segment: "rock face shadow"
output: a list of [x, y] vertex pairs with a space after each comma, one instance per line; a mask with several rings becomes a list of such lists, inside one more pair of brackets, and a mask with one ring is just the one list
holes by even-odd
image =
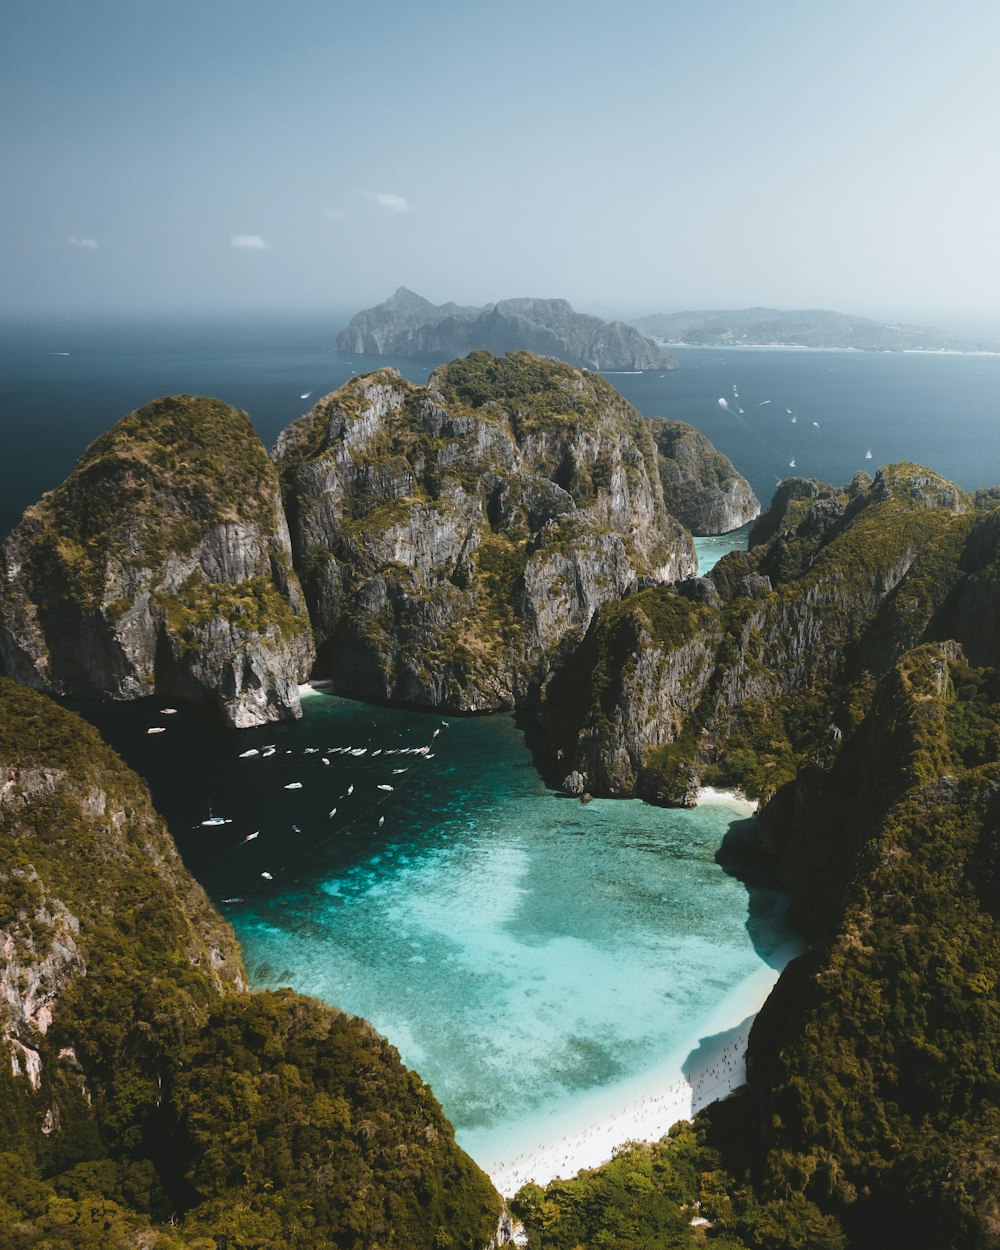
[[732, 1028], [701, 1038], [682, 1064], [682, 1073], [692, 1088], [692, 1115], [710, 1103], [728, 1094], [746, 1082], [746, 1053], [747, 1041], [754, 1016], [750, 1015]]
[[788, 955], [784, 948], [792, 935], [786, 923], [790, 896], [783, 886], [773, 859], [762, 850], [757, 817], [752, 816], [731, 821], [714, 859], [726, 873], [743, 884], [748, 894], [748, 910], [746, 928], [758, 956], [771, 967], [781, 970], [787, 962]]

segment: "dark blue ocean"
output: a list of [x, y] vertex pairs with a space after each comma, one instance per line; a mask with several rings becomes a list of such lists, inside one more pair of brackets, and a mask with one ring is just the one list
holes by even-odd
[[[641, 413], [685, 420], [704, 432], [749, 480], [764, 503], [779, 479], [794, 473], [843, 484], [858, 471], [905, 458], [924, 463], [967, 489], [1000, 483], [1000, 357], [694, 348], [676, 350], [679, 370], [606, 376]], [[334, 345], [342, 318], [230, 318], [226, 319], [0, 324], [0, 421], [4, 437], [0, 530], [6, 534], [28, 504], [64, 478], [87, 443], [127, 412], [159, 395], [179, 392], [211, 394], [246, 410], [267, 445], [314, 401], [352, 376], [388, 363], [382, 359], [340, 356]], [[389, 361], [413, 381], [425, 382], [431, 367], [415, 361]]]
[[[747, 888], [717, 864], [716, 850], [741, 813], [725, 806], [671, 813], [632, 802], [596, 801], [585, 807], [545, 788], [516, 722], [508, 716], [443, 720], [432, 713], [376, 708], [314, 693], [301, 723], [226, 734], [197, 708], [166, 716], [155, 702], [83, 709], [149, 784], [186, 860], [234, 925], [256, 984], [292, 984], [373, 1020], [434, 1087], [465, 1146], [487, 1166], [599, 1119], [643, 1089], [671, 1083], [702, 1039], [757, 1009], [790, 941], [780, 892]], [[789, 351], [685, 349], [677, 371], [608, 377], [642, 413], [680, 418], [702, 429], [768, 499], [777, 479], [794, 472], [842, 483], [860, 469], [903, 458], [924, 462], [969, 489], [1000, 482], [1000, 359], [989, 357], [891, 356]], [[206, 393], [246, 409], [269, 446], [283, 426], [349, 377], [385, 363], [336, 353], [337, 319], [247, 319], [7, 326], [0, 338], [1, 528], [8, 531], [26, 506], [65, 477], [87, 444], [126, 412], [163, 393]], [[424, 382], [429, 366], [395, 360], [406, 377]], [[232, 823], [202, 826], [210, 810]]]

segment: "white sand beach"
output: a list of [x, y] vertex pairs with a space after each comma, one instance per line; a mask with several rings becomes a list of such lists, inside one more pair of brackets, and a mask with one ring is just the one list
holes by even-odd
[[734, 790], [722, 790], [707, 786], [699, 788], [697, 795], [697, 805], [721, 805], [731, 807], [747, 815], [757, 813], [757, 802], [750, 800], [745, 796]]
[[703, 1025], [702, 1036], [684, 1058], [674, 1057], [645, 1078], [646, 1092], [637, 1091], [634, 1081], [620, 1087], [629, 1095], [618, 1108], [582, 1128], [573, 1129], [511, 1159], [483, 1165], [500, 1193], [509, 1198], [530, 1181], [543, 1185], [557, 1178], [571, 1178], [582, 1169], [596, 1167], [610, 1160], [618, 1148], [631, 1141], [659, 1141], [678, 1120], [688, 1120], [703, 1107], [737, 1090], [746, 1080], [745, 1057], [750, 1030], [758, 1010], [785, 964], [805, 949], [804, 943], [795, 941], [773, 953], [770, 966], [766, 964], [722, 1000]]
[[596, 1167], [612, 1158], [617, 1148], [630, 1141], [655, 1141], [663, 1137], [678, 1120], [688, 1120], [705, 1105], [727, 1095], [745, 1083], [745, 1053], [753, 1016], [745, 1020], [733, 1036], [727, 1037], [724, 1045], [705, 1049], [702, 1066], [689, 1078], [681, 1076], [673, 1082], [622, 1108], [607, 1119], [557, 1142], [498, 1166], [489, 1173], [500, 1194], [510, 1197], [529, 1180], [544, 1185], [558, 1177], [572, 1177], [582, 1169]]

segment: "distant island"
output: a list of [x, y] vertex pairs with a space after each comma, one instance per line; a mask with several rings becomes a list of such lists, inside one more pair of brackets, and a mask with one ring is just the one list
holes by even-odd
[[818, 349], [849, 349], [865, 351], [1000, 352], [1000, 345], [976, 340], [960, 339], [936, 329], [911, 325], [888, 323], [826, 310], [783, 310], [755, 307], [741, 310], [708, 310], [653, 314], [634, 320], [630, 324], [659, 342], [674, 345], [711, 346], [793, 346]]
[[565, 299], [524, 298], [504, 300], [481, 308], [461, 306], [451, 302], [438, 306], [402, 286], [382, 304], [358, 313], [338, 336], [337, 347], [344, 352], [444, 362], [483, 348], [497, 355], [525, 350], [591, 370], [623, 371], [677, 368], [677, 360], [625, 322], [606, 322], [594, 316], [577, 313]]

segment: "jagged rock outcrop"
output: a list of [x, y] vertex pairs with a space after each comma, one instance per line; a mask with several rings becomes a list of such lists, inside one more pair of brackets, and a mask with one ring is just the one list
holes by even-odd
[[502, 1202], [483, 1173], [460, 1150], [432, 1094], [367, 1023], [290, 991], [249, 993], [236, 938], [187, 871], [143, 784], [86, 723], [35, 691], [0, 678], [0, 1100], [4, 1197], [0, 1219], [28, 1245], [48, 1241], [52, 1228], [71, 1229], [73, 1246], [152, 1246], [273, 1245], [295, 1250], [338, 1250], [342, 1246], [486, 1247], [504, 1224]]
[[246, 415], [217, 400], [182, 395], [156, 400], [124, 418], [88, 448], [70, 478], [27, 511], [4, 545], [0, 603], [0, 671], [36, 689], [127, 700], [153, 694], [215, 704], [226, 724], [239, 727], [301, 715], [296, 685], [309, 674], [313, 650], [305, 603], [292, 565], [288, 533], [274, 470]]
[[317, 670], [333, 677], [341, 689], [368, 697], [471, 711], [524, 705], [534, 697], [558, 660], [584, 633], [598, 605], [618, 598], [643, 576], [666, 582], [696, 569], [691, 538], [665, 508], [648, 424], [603, 379], [524, 353], [497, 358], [478, 351], [435, 372], [425, 388], [410, 384], [390, 369], [351, 381], [285, 430], [274, 452], [284, 483], [295, 558], [320, 646]]
[[658, 462], [666, 509], [695, 535], [713, 535], [729, 533], [757, 517], [760, 511], [760, 505], [748, 481], [737, 472], [728, 457], [717, 451], [706, 437], [686, 423], [654, 417], [650, 423], [659, 454]]
[[995, 567], [998, 533], [996, 513], [974, 511], [970, 500], [937, 474], [905, 463], [880, 470], [874, 481], [862, 474], [843, 491], [797, 478], [785, 483], [752, 532], [750, 551], [728, 555], [705, 580], [716, 595], [682, 586], [646, 588], [600, 610], [576, 654], [548, 685], [542, 719], [559, 748], [562, 768], [586, 773], [593, 792], [620, 796], [639, 795], [658, 802], [686, 803], [693, 800], [695, 778], [741, 784], [754, 795], [770, 795], [793, 775], [802, 741], [822, 741], [831, 725], [846, 727], [856, 712], [842, 705], [838, 691], [867, 672], [872, 681], [923, 639], [949, 637], [980, 651], [982, 629], [969, 623], [997, 606]]
[[452, 303], [436, 306], [402, 286], [386, 302], [357, 314], [336, 339], [340, 351], [440, 361], [447, 361], [475, 350], [486, 350], [498, 355], [509, 352], [526, 351], [563, 360], [573, 365], [594, 370], [636, 370], [677, 368], [676, 360], [624, 322], [605, 322], [594, 316], [576, 313], [565, 299], [508, 299], [481, 309], [459, 306]]

